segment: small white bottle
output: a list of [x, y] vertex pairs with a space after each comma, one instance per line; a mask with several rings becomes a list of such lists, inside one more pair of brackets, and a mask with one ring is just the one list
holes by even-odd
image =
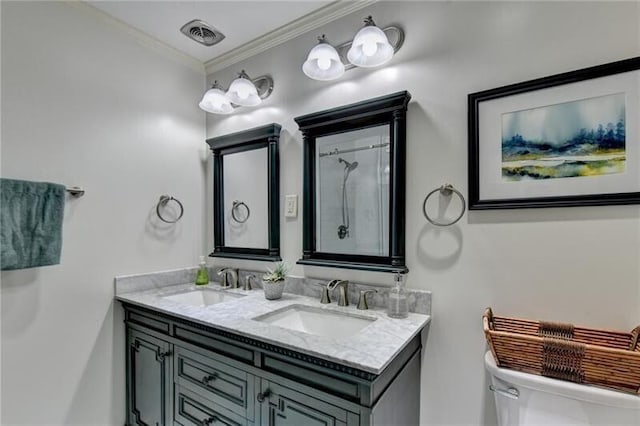
[[407, 293], [404, 284], [402, 274], [397, 273], [394, 278], [395, 283], [393, 288], [389, 290], [388, 299], [388, 316], [392, 318], [406, 318], [408, 315], [408, 306]]

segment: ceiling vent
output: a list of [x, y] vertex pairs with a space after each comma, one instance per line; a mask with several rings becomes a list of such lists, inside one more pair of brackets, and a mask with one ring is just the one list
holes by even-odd
[[206, 46], [212, 46], [222, 41], [226, 36], [210, 25], [203, 21], [195, 19], [185, 24], [180, 31], [191, 39]]

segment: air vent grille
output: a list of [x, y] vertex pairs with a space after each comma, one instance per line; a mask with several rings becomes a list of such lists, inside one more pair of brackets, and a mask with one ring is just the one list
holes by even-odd
[[212, 46], [218, 43], [224, 39], [225, 35], [210, 25], [203, 21], [199, 20], [192, 20], [186, 24], [181, 28], [181, 32], [191, 39], [206, 46]]

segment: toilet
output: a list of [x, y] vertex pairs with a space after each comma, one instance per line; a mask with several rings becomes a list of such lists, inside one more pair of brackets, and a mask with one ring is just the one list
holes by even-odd
[[489, 350], [485, 355], [485, 366], [491, 377], [490, 389], [494, 394], [499, 426], [558, 426], [581, 425], [616, 426], [640, 426], [640, 396], [559, 380], [498, 367], [492, 354]]

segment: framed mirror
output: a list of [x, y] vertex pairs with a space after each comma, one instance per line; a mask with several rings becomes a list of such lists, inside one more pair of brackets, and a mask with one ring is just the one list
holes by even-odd
[[386, 96], [295, 118], [303, 136], [303, 256], [297, 263], [301, 264], [389, 272], [408, 272], [405, 263], [405, 211], [406, 113], [411, 96], [404, 91]]
[[213, 184], [214, 250], [209, 256], [256, 260], [277, 261], [281, 260], [279, 246], [279, 154], [278, 145], [281, 126], [276, 123], [206, 140], [213, 153]]

